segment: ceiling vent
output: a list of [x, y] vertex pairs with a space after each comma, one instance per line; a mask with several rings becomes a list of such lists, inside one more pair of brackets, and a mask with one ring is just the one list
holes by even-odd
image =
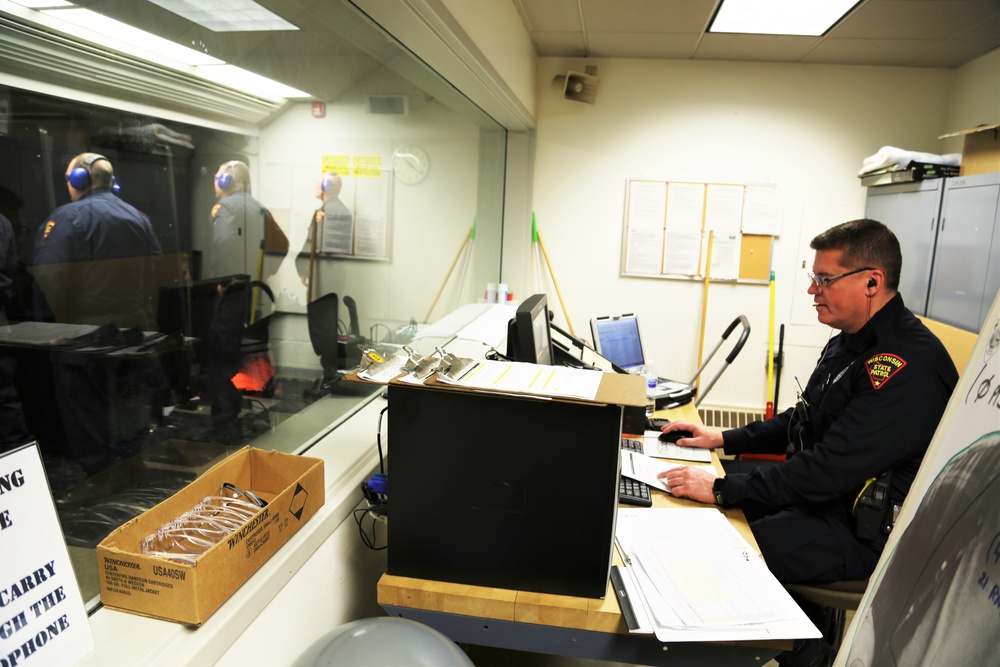
[[409, 111], [409, 101], [407, 96], [403, 95], [366, 95], [367, 113], [381, 115], [408, 115]]

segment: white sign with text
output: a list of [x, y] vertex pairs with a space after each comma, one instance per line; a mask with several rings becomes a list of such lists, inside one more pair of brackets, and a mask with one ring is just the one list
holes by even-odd
[[94, 638], [65, 543], [37, 444], [33, 443], [0, 456], [0, 667], [25, 667], [75, 664], [94, 649]]

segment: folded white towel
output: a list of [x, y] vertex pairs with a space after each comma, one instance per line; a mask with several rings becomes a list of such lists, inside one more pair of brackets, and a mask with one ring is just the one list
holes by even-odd
[[883, 146], [877, 153], [864, 159], [862, 168], [859, 172], [859, 176], [884, 168], [897, 165], [901, 168], [906, 168], [913, 161], [935, 164], [959, 166], [961, 162], [961, 154], [955, 153], [940, 155], [906, 150], [889, 146]]

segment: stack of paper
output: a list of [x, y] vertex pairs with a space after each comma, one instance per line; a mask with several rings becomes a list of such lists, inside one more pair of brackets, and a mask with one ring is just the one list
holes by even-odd
[[437, 379], [447, 383], [474, 389], [483, 389], [551, 397], [568, 397], [592, 400], [596, 397], [603, 373], [588, 370], [559, 366], [541, 365], [521, 362], [481, 361], [461, 377], [457, 378], [439, 375]]
[[760, 557], [720, 512], [713, 508], [678, 509], [674, 508], [623, 509], [619, 510], [616, 533], [618, 549], [627, 565], [618, 571], [634, 618], [630, 626], [631, 631], [655, 634], [660, 641], [713, 641], [810, 638], [822, 636], [766, 567]]

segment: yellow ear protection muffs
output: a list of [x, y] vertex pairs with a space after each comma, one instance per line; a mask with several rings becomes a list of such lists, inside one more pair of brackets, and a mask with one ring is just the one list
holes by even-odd
[[227, 171], [224, 172], [216, 177], [216, 182], [219, 188], [227, 192], [233, 185], [233, 179], [232, 170], [238, 162], [236, 161], [231, 161], [226, 163]]
[[[82, 159], [79, 165], [71, 171], [67, 179], [69, 183], [74, 189], [82, 191], [88, 190], [91, 184], [91, 177], [90, 168], [93, 163], [100, 160], [110, 161], [102, 155], [94, 153]], [[120, 187], [115, 177], [112, 174], [112, 181], [111, 188], [116, 195], [120, 190]]]

